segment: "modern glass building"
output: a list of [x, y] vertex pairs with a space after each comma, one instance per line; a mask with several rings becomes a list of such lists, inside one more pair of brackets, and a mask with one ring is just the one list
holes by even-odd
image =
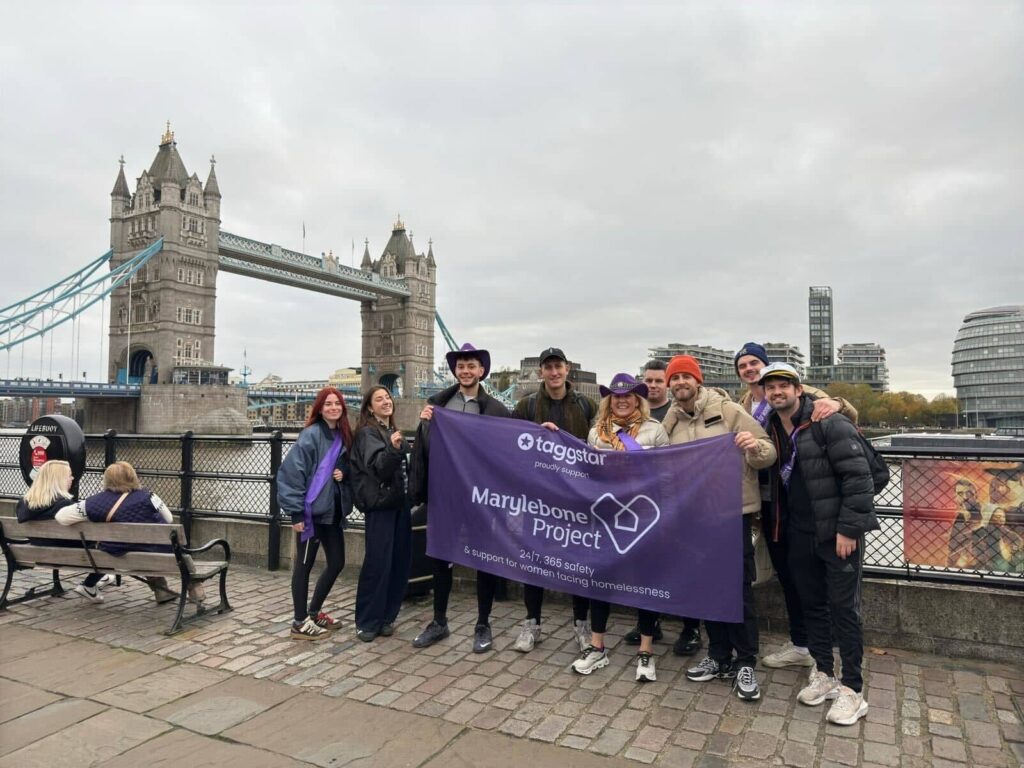
[[830, 366], [834, 365], [833, 342], [833, 300], [831, 287], [825, 286], [811, 286], [809, 290], [809, 325], [810, 335], [809, 366]]
[[1009, 305], [972, 312], [965, 317], [954, 341], [952, 359], [952, 371], [961, 417], [967, 425], [994, 428], [1006, 433], [1024, 435], [1024, 305]]

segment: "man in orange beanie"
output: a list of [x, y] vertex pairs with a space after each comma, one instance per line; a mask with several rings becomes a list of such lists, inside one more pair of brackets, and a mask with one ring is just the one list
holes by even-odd
[[761, 504], [757, 470], [768, 467], [775, 461], [776, 451], [766, 432], [756, 420], [721, 390], [705, 388], [700, 364], [692, 356], [680, 355], [671, 359], [667, 369], [668, 383], [675, 401], [662, 423], [673, 445], [733, 432], [735, 445], [743, 453], [744, 471], [742, 480], [743, 550], [743, 621], [738, 623], [704, 621], [709, 640], [707, 657], [686, 671], [687, 678], [694, 681], [706, 681], [716, 678], [735, 679], [734, 689], [741, 700], [750, 701], [759, 699], [761, 694], [754, 670], [758, 653], [758, 631], [752, 587], [756, 574], [751, 527], [752, 518], [760, 510]]

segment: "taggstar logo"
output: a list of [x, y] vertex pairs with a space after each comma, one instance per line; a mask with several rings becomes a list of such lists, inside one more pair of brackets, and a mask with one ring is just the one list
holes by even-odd
[[603, 525], [618, 554], [625, 554], [643, 538], [657, 523], [660, 518], [660, 510], [656, 503], [646, 495], [637, 495], [626, 504], [622, 504], [612, 493], [604, 493], [591, 507], [591, 513]]
[[519, 448], [524, 451], [530, 451], [534, 446], [534, 440], [533, 436], [527, 433], [524, 433], [519, 436], [517, 443]]

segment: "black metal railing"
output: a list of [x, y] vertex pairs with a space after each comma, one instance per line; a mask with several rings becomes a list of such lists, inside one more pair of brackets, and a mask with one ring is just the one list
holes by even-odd
[[[997, 456], [935, 450], [886, 447], [880, 450], [891, 470], [890, 484], [874, 499], [881, 529], [868, 535], [865, 548], [865, 572], [875, 576], [954, 582], [982, 583], [1024, 589], [1024, 507], [1016, 494], [1024, 493], [1023, 455]], [[276, 473], [295, 438], [277, 433], [244, 437], [180, 435], [119, 435], [114, 432], [87, 436], [87, 468], [78, 488], [81, 498], [99, 491], [103, 468], [117, 460], [132, 462], [145, 486], [158, 494], [179, 515], [188, 533], [195, 518], [228, 518], [269, 522], [267, 568], [277, 569], [280, 538], [280, 510], [277, 505]], [[19, 498], [26, 490], [17, 461], [21, 434], [0, 434], [0, 498]], [[973, 486], [979, 497], [976, 504], [956, 498]], [[966, 507], [961, 522], [950, 524], [955, 506]], [[911, 487], [905, 487], [904, 471], [912, 460]], [[349, 521], [357, 528], [364, 523], [358, 510]], [[909, 510], [904, 503], [905, 490], [913, 497]], [[1000, 507], [1001, 495], [1008, 495], [1008, 503]]]

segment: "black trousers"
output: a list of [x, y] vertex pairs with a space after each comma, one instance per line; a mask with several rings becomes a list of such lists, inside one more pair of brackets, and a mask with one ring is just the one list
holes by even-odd
[[[303, 544], [300, 533], [296, 533], [296, 551], [293, 561], [292, 579], [291, 583], [295, 623], [303, 622], [307, 616], [316, 616], [321, 610], [324, 602], [342, 569], [345, 561], [345, 554], [342, 530], [339, 524], [326, 524], [314, 523], [314, 535]], [[317, 581], [312, 598], [307, 605], [309, 578], [319, 549], [322, 545], [327, 562]]]
[[[753, 544], [751, 536], [751, 515], [743, 515], [742, 533], [743, 537], [743, 622], [734, 623], [705, 620], [705, 626], [709, 641], [708, 656], [720, 664], [732, 663], [735, 668], [746, 666], [755, 667], [759, 645], [759, 634], [752, 585], [756, 577], [756, 567]], [[731, 661], [735, 655], [735, 661]]]
[[[447, 625], [447, 611], [449, 600], [453, 585], [452, 564], [446, 561], [433, 559], [434, 621], [442, 625]], [[476, 578], [476, 585], [478, 608], [477, 624], [489, 624], [489, 617], [492, 610], [496, 592], [501, 578], [492, 574], [482, 571], [477, 571]]]
[[[607, 630], [607, 624], [612, 604], [591, 598], [590, 602], [591, 622], [592, 631], [603, 635]], [[638, 609], [638, 625], [641, 635], [653, 636], [660, 613], [646, 610]]]
[[[528, 619], [534, 619], [540, 624], [545, 591], [543, 587], [525, 584], [523, 585], [524, 601]], [[591, 604], [590, 598], [573, 595], [572, 600], [574, 621], [586, 621]]]
[[764, 538], [772, 564], [782, 589], [787, 612], [791, 642], [796, 646], [804, 647], [808, 645], [807, 635], [801, 602], [791, 575], [788, 558], [789, 554], [789, 540], [786, 530], [781, 530], [780, 535], [780, 541], [774, 542], [770, 531], [764, 533]]
[[378, 510], [365, 514], [365, 554], [358, 581], [355, 611], [357, 629], [377, 633], [385, 624], [393, 624], [398, 614], [408, 583], [411, 565], [411, 541], [412, 537], [410, 511], [407, 506], [399, 510]]
[[838, 644], [842, 663], [842, 684], [859, 693], [862, 688], [863, 631], [861, 613], [861, 580], [864, 539], [859, 537], [855, 552], [844, 560], [837, 556], [835, 537], [824, 543], [818, 543], [814, 534], [797, 531], [791, 527], [785, 532], [789, 540], [789, 568], [801, 602], [806, 627], [809, 649], [819, 671], [834, 676], [833, 637]]

